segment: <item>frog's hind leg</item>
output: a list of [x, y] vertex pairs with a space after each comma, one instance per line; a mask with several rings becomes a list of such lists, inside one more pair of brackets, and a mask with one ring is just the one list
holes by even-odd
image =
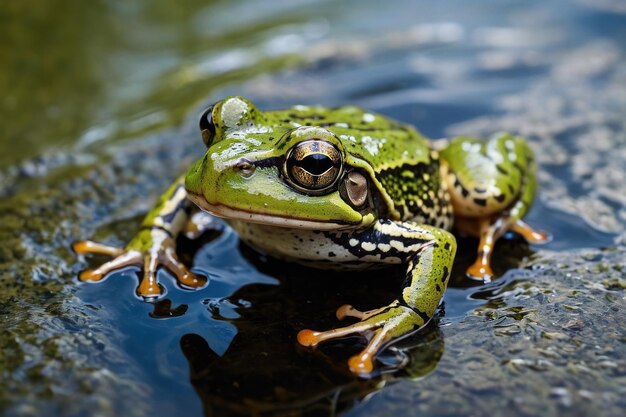
[[470, 277], [489, 282], [493, 276], [491, 265], [491, 258], [495, 242], [509, 230], [519, 233], [530, 243], [543, 243], [551, 239], [547, 233], [534, 230], [521, 220], [529, 209], [534, 198], [536, 186], [534, 157], [531, 150], [522, 138], [503, 133], [496, 135], [486, 142], [473, 138], [463, 137], [455, 138], [441, 153], [443, 161], [442, 174], [447, 183], [455, 213], [455, 227], [460, 231], [480, 238], [477, 260], [466, 272]]

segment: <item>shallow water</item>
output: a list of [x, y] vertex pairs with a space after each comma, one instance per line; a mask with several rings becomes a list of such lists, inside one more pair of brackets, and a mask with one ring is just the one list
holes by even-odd
[[[420, 383], [429, 377], [443, 378], [453, 371], [438, 364], [454, 362], [463, 347], [445, 345], [465, 323], [491, 309], [508, 309], [498, 320], [522, 321], [528, 313], [506, 297], [536, 279], [534, 271], [514, 269], [536, 251], [568, 253], [578, 249], [611, 246], [626, 234], [626, 203], [622, 194], [626, 143], [624, 139], [626, 16], [618, 1], [483, 1], [417, 2], [391, 0], [381, 9], [377, 1], [300, 1], [288, 2], [208, 2], [201, 4], [174, 1], [119, 3], [67, 1], [55, 6], [26, 1], [0, 7], [8, 36], [1, 43], [8, 63], [0, 72], [5, 118], [0, 139], [1, 231], [0, 271], [4, 292], [0, 304], [7, 331], [2, 338], [0, 408], [8, 414], [68, 415], [145, 415], [159, 413], [195, 415], [383, 415], [406, 399], [394, 399], [394, 392], [428, 392], [424, 405], [437, 402]], [[441, 138], [456, 134], [486, 135], [502, 129], [524, 134], [538, 152], [541, 192], [527, 219], [530, 224], [553, 233], [555, 240], [541, 247], [529, 247], [514, 236], [497, 246], [495, 268], [503, 277], [483, 287], [466, 279], [459, 273], [470, 263], [475, 241], [462, 238], [453, 278], [436, 321], [381, 356], [383, 374], [364, 381], [348, 373], [345, 363], [363, 344], [355, 337], [310, 350], [297, 346], [294, 335], [301, 329], [335, 327], [334, 309], [347, 302], [366, 310], [393, 298], [403, 273], [394, 269], [382, 283], [379, 273], [357, 274], [322, 273], [266, 259], [241, 246], [233, 233], [205, 237], [201, 245], [183, 241], [195, 269], [211, 277], [208, 287], [198, 291], [180, 290], [163, 272], [159, 273], [168, 295], [157, 303], [144, 303], [133, 295], [137, 281], [134, 270], [113, 274], [103, 283], [91, 285], [76, 283], [76, 273], [88, 263], [78, 262], [68, 249], [72, 239], [92, 237], [118, 244], [127, 240], [160, 191], [203, 150], [195, 126], [201, 108], [228, 94], [246, 95], [262, 109], [302, 104], [357, 104], [413, 124], [428, 137]], [[492, 387], [482, 394], [487, 405], [490, 392], [505, 400], [513, 396]], [[493, 364], [482, 373], [487, 379], [500, 368]], [[492, 410], [495, 416], [511, 409], [502, 404]], [[533, 395], [522, 387], [516, 398]], [[522, 406], [513, 409], [517, 415], [528, 415]]]

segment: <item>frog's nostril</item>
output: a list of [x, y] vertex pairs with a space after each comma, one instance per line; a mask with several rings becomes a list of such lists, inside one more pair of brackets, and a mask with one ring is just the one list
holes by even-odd
[[239, 174], [245, 178], [251, 177], [254, 172], [255, 172], [256, 166], [249, 162], [248, 160], [242, 159], [237, 162], [234, 167], [235, 171], [241, 173]]

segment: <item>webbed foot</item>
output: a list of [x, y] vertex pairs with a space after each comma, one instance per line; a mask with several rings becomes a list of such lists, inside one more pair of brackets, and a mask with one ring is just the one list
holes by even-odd
[[136, 290], [137, 295], [147, 299], [153, 299], [162, 295], [163, 291], [156, 277], [158, 267], [164, 267], [174, 275], [180, 285], [190, 288], [198, 288], [204, 286], [207, 282], [206, 278], [192, 273], [178, 258], [175, 252], [175, 243], [172, 237], [164, 230], [156, 228], [142, 229], [124, 249], [113, 247], [86, 240], [75, 242], [72, 247], [77, 254], [99, 254], [113, 256], [112, 260], [104, 263], [95, 269], [88, 269], [81, 272], [78, 278], [82, 281], [99, 281], [103, 279], [110, 273], [129, 266], [135, 266], [143, 270], [143, 276]]
[[336, 313], [338, 318], [353, 317], [360, 318], [360, 322], [348, 326], [326, 331], [315, 331], [307, 329], [301, 330], [296, 337], [298, 341], [302, 346], [313, 347], [322, 342], [354, 334], [360, 334], [368, 339], [368, 344], [364, 350], [349, 359], [348, 364], [350, 371], [361, 376], [366, 376], [372, 372], [374, 368], [373, 360], [386, 343], [421, 327], [424, 323], [422, 318], [410, 308], [402, 305], [396, 301], [388, 306], [378, 309], [365, 312], [358, 311], [351, 306], [345, 305], [339, 308]]

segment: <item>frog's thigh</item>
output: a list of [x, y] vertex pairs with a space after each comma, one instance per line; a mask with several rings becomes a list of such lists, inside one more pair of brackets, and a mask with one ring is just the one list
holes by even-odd
[[522, 138], [502, 133], [485, 142], [474, 138], [461, 137], [453, 139], [449, 146], [441, 152], [444, 162], [442, 171], [449, 190], [455, 213], [455, 226], [458, 230], [480, 238], [477, 259], [467, 272], [470, 277], [489, 281], [493, 275], [490, 264], [495, 242], [508, 230], [514, 230], [533, 243], [546, 242], [550, 238], [546, 233], [536, 231], [520, 220], [527, 213], [534, 198], [536, 186], [534, 157], [531, 150]]
[[[534, 162], [531, 150], [522, 138], [503, 133], [497, 135], [486, 141], [468, 137], [456, 137], [441, 153], [444, 179], [446, 181], [454, 208], [455, 216], [471, 218], [489, 217], [506, 209], [516, 200], [525, 198], [526, 207], [530, 206], [534, 195], [535, 185]], [[520, 218], [526, 212], [520, 212]]]

